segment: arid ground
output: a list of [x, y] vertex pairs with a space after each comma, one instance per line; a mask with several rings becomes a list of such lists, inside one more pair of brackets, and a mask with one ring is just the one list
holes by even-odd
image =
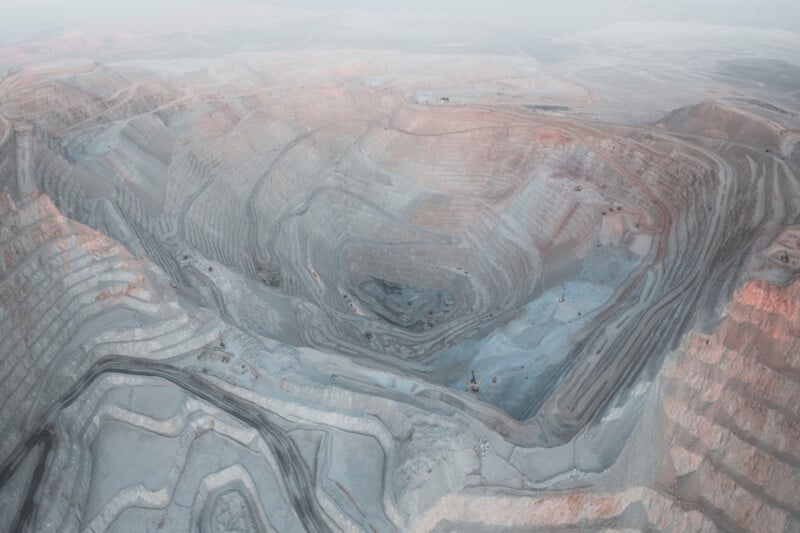
[[[800, 38], [798, 33], [662, 24], [616, 27], [512, 46], [443, 44], [425, 51], [385, 45], [353, 21], [351, 42], [286, 45], [281, 28], [303, 27], [302, 12], [253, 7], [188, 21], [207, 32], [174, 33], [174, 20], [161, 20], [146, 29], [109, 25], [0, 48], [0, 422], [0, 530], [44, 531], [749, 531], [800, 531]], [[253, 29], [278, 18], [265, 45]]]

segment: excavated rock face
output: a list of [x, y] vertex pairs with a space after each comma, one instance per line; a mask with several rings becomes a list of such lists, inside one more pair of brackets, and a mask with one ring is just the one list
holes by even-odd
[[[0, 505], [3, 528], [107, 530], [175, 529], [269, 531], [324, 530], [615, 529], [792, 531], [800, 526], [800, 377], [797, 340], [800, 333], [800, 187], [795, 116], [741, 99], [701, 103], [676, 109], [654, 124], [622, 125], [584, 118], [566, 106], [534, 105], [429, 89], [413, 65], [385, 65], [375, 53], [368, 68], [313, 60], [300, 75], [280, 69], [288, 60], [273, 54], [236, 64], [208, 59], [201, 69], [95, 64], [11, 71], [0, 84], [0, 258], [1, 397]], [[514, 61], [493, 65], [495, 80], [513, 79]]]
[[670, 443], [660, 466], [660, 480], [666, 492], [680, 499], [687, 508], [699, 509], [713, 517], [720, 528], [760, 531], [791, 531], [800, 527], [797, 516], [800, 505], [797, 489], [800, 478], [798, 467], [800, 427], [797, 409], [800, 393], [798, 346], [800, 342], [800, 281], [785, 288], [753, 280], [743, 286], [726, 308], [722, 322], [711, 335], [690, 333], [684, 350], [669, 356], [661, 372], [663, 383], [661, 398], [664, 419], [663, 442]]

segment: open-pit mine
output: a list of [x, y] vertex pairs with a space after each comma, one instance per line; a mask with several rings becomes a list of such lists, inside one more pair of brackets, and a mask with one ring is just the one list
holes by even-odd
[[[624, 35], [602, 30], [513, 50], [444, 48], [423, 52], [353, 40], [342, 46], [246, 46], [237, 41], [219, 50], [156, 25], [147, 35], [100, 27], [94, 40], [69, 32], [0, 51], [0, 531], [132, 532], [457, 531], [800, 531], [800, 58], [800, 33], [690, 27], [673, 42], [650, 28]], [[241, 18], [258, 16], [254, 5]]]

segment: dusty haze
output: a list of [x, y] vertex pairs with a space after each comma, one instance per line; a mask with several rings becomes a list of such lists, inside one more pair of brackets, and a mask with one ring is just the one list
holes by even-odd
[[797, 2], [336, 2], [141, 2], [126, 3], [33, 1], [2, 4], [0, 28], [0, 428], [0, 531], [249, 531], [777, 531], [800, 531], [800, 8]]

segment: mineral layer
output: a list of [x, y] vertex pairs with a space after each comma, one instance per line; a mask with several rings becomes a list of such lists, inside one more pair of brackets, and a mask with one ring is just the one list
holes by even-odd
[[100, 531], [799, 531], [800, 519], [800, 69], [784, 58], [793, 40], [757, 50], [764, 58], [719, 53], [693, 64], [691, 48], [669, 48], [638, 57], [637, 43], [589, 33], [581, 41], [584, 51], [547, 62], [512, 54], [421, 54], [375, 49], [256, 50], [152, 57], [152, 41], [137, 41], [146, 60], [131, 52], [131, 34], [78, 43], [69, 34], [34, 46], [0, 51], [0, 289], [0, 530]]

